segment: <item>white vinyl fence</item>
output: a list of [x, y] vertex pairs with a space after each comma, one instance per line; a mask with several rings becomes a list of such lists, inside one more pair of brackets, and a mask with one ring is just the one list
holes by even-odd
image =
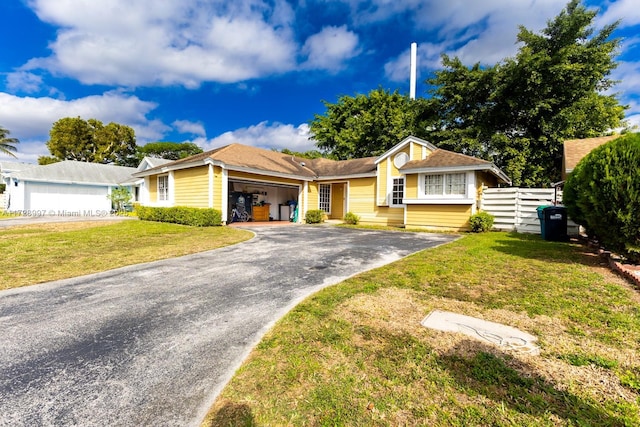
[[[537, 207], [545, 205], [560, 205], [562, 200], [562, 191], [553, 188], [545, 189], [538, 189], [510, 187], [512, 188], [494, 188], [484, 189], [481, 200], [481, 209], [495, 216], [494, 229], [527, 233], [540, 234], [540, 222], [537, 215]], [[569, 235], [577, 235], [579, 231], [578, 226], [569, 219], [567, 226]]]

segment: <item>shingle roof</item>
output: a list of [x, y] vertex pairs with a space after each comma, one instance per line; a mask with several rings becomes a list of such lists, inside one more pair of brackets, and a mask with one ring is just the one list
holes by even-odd
[[308, 163], [309, 160], [278, 152], [239, 144], [232, 144], [215, 151], [210, 157], [215, 160], [218, 160], [228, 165], [284, 174], [314, 178], [315, 174], [311, 169], [303, 165]]
[[582, 139], [566, 140], [563, 145], [563, 174], [570, 173], [576, 166], [580, 160], [590, 152], [597, 147], [615, 139], [622, 135], [617, 134], [608, 136]]
[[118, 166], [112, 165], [74, 161], [62, 161], [56, 163], [45, 165], [34, 165], [34, 167], [25, 169], [14, 173], [13, 177], [23, 180], [45, 181], [52, 182], [116, 185], [131, 178], [132, 173], [136, 172], [136, 168]]
[[465, 155], [442, 149], [436, 149], [424, 159], [420, 160], [414, 160], [408, 162], [399, 169], [403, 171], [413, 169], [432, 168], [458, 167], [471, 166], [490, 166], [493, 164], [488, 161], [474, 157]]
[[323, 158], [313, 159], [307, 159], [264, 149], [235, 143], [207, 152], [176, 161], [171, 165], [176, 165], [185, 162], [191, 163], [208, 158], [220, 161], [228, 165], [254, 169], [313, 178], [319, 176], [337, 176], [358, 174], [375, 171], [375, 157], [338, 161]]
[[[251, 169], [253, 172], [260, 171], [307, 178], [340, 177], [376, 173], [376, 162], [380, 157], [370, 157], [357, 159], [337, 161], [323, 158], [313, 159], [306, 159], [278, 152], [235, 143], [172, 162], [168, 164], [149, 169], [133, 176], [138, 176], [159, 170], [180, 168], [204, 163], [208, 159], [224, 163], [228, 167]], [[498, 170], [492, 163], [481, 159], [441, 149], [435, 149], [426, 159], [407, 162], [400, 170], [407, 170], [425, 168], [435, 168], [479, 166]]]
[[368, 157], [366, 158], [338, 161], [322, 158], [314, 159], [305, 161], [310, 168], [314, 170], [319, 177], [332, 177], [354, 175], [376, 172], [376, 163], [377, 157]]

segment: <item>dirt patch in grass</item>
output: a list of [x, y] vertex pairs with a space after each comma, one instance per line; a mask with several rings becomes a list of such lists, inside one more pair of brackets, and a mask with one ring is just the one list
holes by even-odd
[[[583, 366], [575, 366], [555, 356], [562, 354], [585, 354], [614, 362], [618, 366], [629, 368], [638, 361], [636, 350], [611, 348], [588, 340], [567, 339], [565, 326], [559, 320], [544, 316], [529, 317], [526, 313], [517, 313], [506, 310], [490, 310], [483, 312], [476, 304], [441, 298], [427, 303], [414, 291], [394, 288], [385, 288], [372, 295], [360, 295], [351, 299], [334, 312], [334, 317], [350, 321], [355, 329], [375, 329], [390, 335], [409, 334], [418, 338], [440, 355], [455, 355], [468, 359], [477, 353], [479, 347], [499, 357], [505, 354], [510, 356], [507, 365], [524, 375], [529, 375], [528, 371], [534, 371], [550, 384], [554, 384], [558, 390], [569, 391], [581, 390], [595, 400], [605, 395], [614, 396], [629, 402], [634, 402], [638, 395], [621, 385], [614, 371], [588, 363]], [[419, 323], [429, 312], [436, 309], [455, 312], [514, 327], [538, 336], [543, 342], [542, 357], [504, 350], [497, 346], [476, 343], [463, 334], [435, 331], [424, 327]], [[376, 344], [360, 335], [353, 340], [358, 344], [371, 346]], [[521, 370], [523, 366], [527, 367], [526, 371]]]
[[[220, 408], [240, 405], [253, 423], [236, 425], [396, 425], [473, 426], [496, 425], [540, 426], [571, 425], [640, 425], [640, 367], [637, 355], [640, 350], [640, 304], [632, 287], [575, 244], [550, 243], [534, 237], [502, 233], [468, 236], [457, 242], [418, 254], [324, 290], [299, 305], [268, 334], [225, 389], [203, 425], [208, 425]], [[459, 334], [429, 330], [419, 323], [433, 309], [446, 310], [512, 326], [538, 337], [542, 353], [538, 356], [516, 353]]]

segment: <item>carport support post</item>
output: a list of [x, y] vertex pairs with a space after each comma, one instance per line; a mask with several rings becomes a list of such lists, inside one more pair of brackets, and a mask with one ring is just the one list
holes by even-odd
[[221, 177], [222, 181], [221, 185], [222, 197], [221, 203], [222, 217], [223, 222], [226, 223], [229, 216], [228, 217], [229, 211], [228, 213], [229, 205], [228, 207], [229, 188], [228, 173], [227, 169], [223, 167], [221, 171]]

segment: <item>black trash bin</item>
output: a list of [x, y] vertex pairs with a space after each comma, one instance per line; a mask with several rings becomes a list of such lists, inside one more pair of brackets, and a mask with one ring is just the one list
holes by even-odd
[[564, 241], [568, 240], [567, 229], [567, 211], [565, 207], [561, 206], [541, 206], [537, 208], [537, 212], [541, 227], [541, 235], [544, 240], [553, 241]]

